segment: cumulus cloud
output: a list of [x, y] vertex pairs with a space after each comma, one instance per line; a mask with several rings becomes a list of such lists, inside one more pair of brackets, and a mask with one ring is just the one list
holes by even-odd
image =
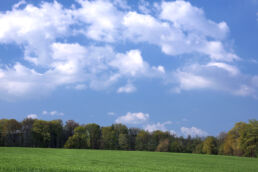
[[131, 124], [138, 124], [146, 122], [149, 118], [149, 114], [140, 112], [136, 113], [134, 113], [128, 112], [126, 115], [118, 117], [115, 121], [116, 123]]
[[27, 118], [36, 119], [38, 118], [37, 114], [31, 114], [27, 115]]
[[198, 90], [203, 89], [221, 91], [227, 92], [234, 95], [241, 96], [251, 96], [255, 98], [257, 97], [257, 88], [258, 83], [255, 82], [256, 74], [255, 76], [244, 74], [238, 70], [237, 66], [225, 63], [219, 62], [211, 62], [207, 64], [194, 64], [186, 66], [180, 67], [167, 78], [167, 82], [175, 84], [172, 91], [179, 93], [184, 90], [188, 91], [193, 90]]
[[[63, 86], [80, 90], [87, 88], [98, 90], [106, 89], [122, 80], [138, 79], [143, 77], [173, 80], [176, 92], [195, 89], [213, 89], [227, 91], [236, 95], [251, 95], [256, 93], [257, 88], [252, 81], [254, 76], [245, 76], [233, 63], [240, 59], [233, 50], [224, 46], [229, 32], [229, 27], [224, 21], [216, 22], [211, 20], [206, 17], [204, 10], [194, 6], [190, 2], [182, 1], [161, 2], [153, 4], [146, 1], [139, 1], [138, 12], [132, 9], [125, 1], [117, 0], [113, 1], [105, 0], [76, 0], [77, 5], [67, 9], [58, 2], [42, 2], [37, 6], [21, 1], [13, 6], [11, 10], [0, 13], [0, 44], [10, 45], [15, 44], [20, 47], [23, 52], [23, 58], [11, 64], [0, 64], [0, 90], [1, 98], [13, 98], [29, 96], [36, 97], [45, 95], [59, 87]], [[190, 54], [197, 54], [209, 62], [202, 64], [199, 70], [190, 70], [181, 65], [176, 69], [166, 69], [159, 64], [152, 65], [147, 61], [148, 57], [143, 57], [140, 49], [131, 49], [120, 52], [115, 47], [122, 43], [134, 44], [143, 43], [158, 46], [164, 54], [171, 56]], [[117, 93], [126, 92], [132, 92], [136, 90], [136, 86], [128, 84], [117, 89]], [[78, 37], [86, 41], [79, 41]], [[238, 77], [241, 81], [236, 81]]]
[[[157, 122], [159, 123], [149, 124], [144, 127], [144, 129], [150, 132], [152, 132], [158, 130], [165, 131], [169, 131], [166, 127], [166, 125], [172, 124], [172, 123], [171, 121], [167, 121], [163, 123]], [[175, 134], [175, 131], [171, 130], [171, 134]]]
[[181, 133], [185, 136], [189, 136], [189, 135], [193, 137], [198, 137], [196, 136], [203, 137], [204, 137], [208, 135], [208, 134], [207, 132], [202, 130], [195, 127], [188, 128], [186, 127], [181, 127], [180, 132], [181, 130]]

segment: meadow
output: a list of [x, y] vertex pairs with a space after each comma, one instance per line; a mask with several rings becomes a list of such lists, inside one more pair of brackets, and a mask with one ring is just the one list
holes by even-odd
[[76, 149], [59, 149], [37, 148], [14, 148], [0, 147], [0, 172], [44, 172], [42, 171], [50, 172], [129, 172], [188, 172], [258, 172], [258, 158], [250, 158], [226, 156], [214, 155], [187, 154], [181, 153], [166, 153], [158, 152], [124, 151], [94, 150]]

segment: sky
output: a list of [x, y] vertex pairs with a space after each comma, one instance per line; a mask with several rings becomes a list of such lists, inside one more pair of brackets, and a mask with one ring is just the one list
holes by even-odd
[[60, 119], [64, 121], [72, 119], [82, 124], [91, 123], [97, 123], [102, 126], [106, 126], [116, 123], [122, 123], [130, 127], [138, 127], [150, 131], [159, 130], [168, 131], [179, 136], [198, 136], [217, 135], [232, 128], [236, 122], [258, 119], [258, 0], [221, 0], [213, 1], [201, 0], [179, 1], [113, 0], [55, 0], [36, 1], [30, 0], [10, 0], [0, 2], [0, 118], [13, 118], [20, 120], [27, 118], [34, 118], [46, 120]]

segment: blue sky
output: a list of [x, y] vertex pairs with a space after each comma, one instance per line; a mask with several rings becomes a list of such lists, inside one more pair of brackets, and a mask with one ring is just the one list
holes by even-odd
[[85, 0], [69, 1], [34, 1], [30, 0], [24, 1], [11, 0], [0, 2], [0, 118], [14, 118], [21, 120], [27, 117], [49, 120], [56, 119], [68, 120], [72, 119], [81, 123], [87, 123], [94, 122], [104, 126], [114, 123], [123, 123], [130, 127], [139, 127], [151, 131], [158, 129], [185, 136], [189, 134], [195, 136], [216, 135], [233, 127], [234, 123], [258, 118], [258, 1], [254, 0], [243, 1], [239, 0], [232, 1], [228, 0], [209, 1], [205, 0], [191, 1], [149, 1], [103, 0], [89, 1]]

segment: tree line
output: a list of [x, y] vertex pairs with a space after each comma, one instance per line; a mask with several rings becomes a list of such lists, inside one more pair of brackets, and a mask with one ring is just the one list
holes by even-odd
[[119, 150], [130, 150], [149, 151], [170, 152], [193, 153], [229, 155], [252, 157], [258, 157], [258, 120], [251, 120], [247, 123], [243, 122], [239, 122], [229, 131], [220, 133], [218, 137], [210, 136], [201, 138], [188, 136], [187, 138], [179, 137], [168, 132], [158, 130], [156, 131], [150, 132], [137, 128], [129, 128], [122, 124], [115, 124], [106, 127], [102, 127], [94, 123], [84, 125], [80, 125], [76, 122], [72, 120], [68, 120], [63, 124], [62, 120], [45, 121], [36, 119], [27, 118], [20, 122], [14, 119], [0, 119], [0, 146], [33, 147], [56, 148], [96, 149]]

